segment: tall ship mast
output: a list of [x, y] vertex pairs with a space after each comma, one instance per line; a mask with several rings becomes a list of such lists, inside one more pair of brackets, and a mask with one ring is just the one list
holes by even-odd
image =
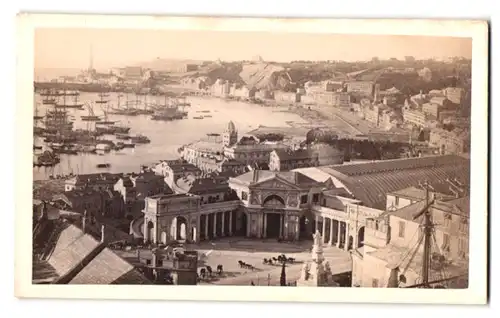
[[179, 106], [176, 99], [173, 103], [174, 104], [168, 103], [168, 99], [166, 95], [165, 96], [165, 100], [164, 104], [159, 107], [154, 113], [151, 118], [153, 120], [167, 121], [183, 119], [187, 117], [187, 112], [179, 110]]
[[[422, 228], [422, 235], [419, 239], [415, 248], [407, 253], [404, 258], [410, 257], [406, 267], [413, 261], [420, 250], [423, 250], [422, 255], [420, 278], [416, 284], [403, 287], [406, 288], [447, 288], [448, 284], [458, 280], [461, 281], [466, 275], [447, 275], [446, 270], [446, 261], [437, 244], [435, 236], [435, 225], [432, 219], [431, 207], [435, 202], [435, 198], [434, 194], [430, 195], [429, 190], [430, 186], [426, 181], [424, 184], [426, 196], [425, 201], [425, 205], [418, 213], [413, 216], [413, 220], [423, 217], [421, 226]], [[401, 284], [406, 284], [406, 268], [397, 276], [398, 268], [395, 268], [391, 274], [389, 281], [388, 287], [400, 287]]]
[[[61, 104], [55, 102], [55, 108], [64, 109], [68, 108], [69, 109], [83, 109], [84, 104], [79, 101], [79, 97], [80, 93], [78, 91], [68, 92], [64, 91], [64, 95], [63, 93], [62, 98], [63, 103]], [[72, 102], [74, 103], [67, 103], [67, 96], [71, 96], [73, 97]]]

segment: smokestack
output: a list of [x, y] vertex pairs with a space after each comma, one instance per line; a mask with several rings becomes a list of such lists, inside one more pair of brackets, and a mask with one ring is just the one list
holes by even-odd
[[104, 243], [105, 241], [105, 224], [102, 224], [101, 227], [101, 243]]
[[86, 230], [87, 214], [87, 210], [85, 210], [83, 215], [82, 224], [82, 230], [85, 234]]

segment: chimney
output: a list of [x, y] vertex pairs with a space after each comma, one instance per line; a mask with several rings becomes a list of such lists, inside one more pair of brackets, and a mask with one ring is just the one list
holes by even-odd
[[104, 243], [105, 241], [105, 224], [102, 224], [101, 227], [101, 243]]
[[85, 210], [83, 215], [82, 222], [82, 230], [85, 234], [86, 230], [87, 214], [87, 210]]
[[253, 181], [254, 183], [258, 182], [259, 176], [259, 171], [258, 169], [254, 169], [253, 172]]

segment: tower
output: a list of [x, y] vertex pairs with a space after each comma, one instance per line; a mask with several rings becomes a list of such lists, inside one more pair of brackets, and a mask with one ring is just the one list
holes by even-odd
[[227, 126], [223, 133], [223, 146], [225, 147], [229, 147], [235, 144], [238, 140], [238, 134], [234, 124], [231, 120]]

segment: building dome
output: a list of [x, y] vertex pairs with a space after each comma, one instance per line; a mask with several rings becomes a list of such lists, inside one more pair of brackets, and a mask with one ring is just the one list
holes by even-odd
[[227, 131], [230, 132], [235, 132], [236, 130], [235, 124], [231, 121], [230, 121], [227, 126]]

